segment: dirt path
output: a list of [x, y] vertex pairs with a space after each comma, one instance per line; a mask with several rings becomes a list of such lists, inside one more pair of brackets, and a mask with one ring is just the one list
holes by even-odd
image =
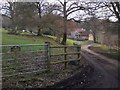
[[84, 71], [75, 75], [74, 76], [62, 81], [57, 83], [52, 86], [47, 87], [49, 88], [67, 88], [71, 89], [78, 88], [118, 88], [119, 84], [118, 86], [118, 62], [117, 60], [110, 59], [104, 56], [94, 52], [90, 50], [89, 50], [87, 46], [83, 46], [85, 47], [82, 47], [82, 53], [81, 53], [84, 58], [88, 61], [88, 67], [84, 69]]
[[117, 88], [118, 86], [118, 70], [119, 64], [118, 66], [118, 61], [113, 59], [110, 59], [104, 56], [94, 52], [88, 49], [88, 46], [84, 46], [83, 48], [82, 46], [82, 54], [86, 59], [86, 60], [90, 61], [88, 62], [94, 66], [94, 72], [90, 80], [93, 81], [94, 79], [95, 83], [93, 82], [94, 84], [89, 87], [100, 88], [98, 87], [103, 88]]

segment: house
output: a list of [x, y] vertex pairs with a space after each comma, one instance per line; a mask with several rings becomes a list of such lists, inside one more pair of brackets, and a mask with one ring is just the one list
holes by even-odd
[[79, 24], [75, 22], [71, 20], [70, 20], [68, 25], [66, 26], [68, 26], [67, 29], [68, 27], [67, 33], [67, 37], [71, 39], [80, 40], [88, 40], [89, 38], [89, 33], [90, 35], [89, 31], [87, 31], [84, 29], [79, 27], [78, 25]]
[[72, 39], [79, 40], [88, 40], [89, 38], [89, 31], [84, 30], [86, 29], [80, 28], [82, 29], [76, 28], [78, 29], [73, 29], [75, 30], [71, 32], [71, 36], [68, 36]]

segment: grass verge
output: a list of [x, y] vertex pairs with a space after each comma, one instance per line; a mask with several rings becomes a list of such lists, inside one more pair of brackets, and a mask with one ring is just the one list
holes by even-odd
[[120, 57], [120, 50], [112, 49], [111, 50], [108, 46], [104, 45], [96, 44], [95, 46], [91, 47], [90, 46], [90, 50], [94, 50], [93, 51], [101, 54], [106, 56], [110, 58], [117, 59]]

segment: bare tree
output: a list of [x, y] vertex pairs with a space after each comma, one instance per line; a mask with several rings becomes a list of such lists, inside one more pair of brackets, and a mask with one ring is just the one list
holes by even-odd
[[117, 18], [120, 23], [120, 2], [111, 2], [110, 4], [112, 5], [113, 11]]
[[108, 16], [112, 17], [110, 16], [115, 16], [118, 20], [119, 23], [120, 21], [120, 2], [103, 2], [105, 8], [106, 6], [109, 10], [110, 12], [111, 10], [112, 14]]
[[36, 2], [37, 9], [39, 17], [38, 21], [39, 20], [38, 28], [38, 32], [37, 35], [40, 36], [42, 35], [41, 31], [42, 27], [42, 24], [41, 19], [43, 15], [45, 10], [46, 10], [47, 7], [45, 7], [49, 5], [49, 3], [44, 1], [45, 0], [41, 0], [38, 2]]
[[[120, 16], [119, 11], [120, 10], [119, 7], [120, 9], [119, 4], [120, 6], [119, 2], [110, 2], [112, 3], [108, 2], [85, 2], [84, 1], [83, 6], [85, 6], [88, 8], [83, 11], [85, 11], [85, 15], [83, 16], [88, 15], [84, 20], [84, 24], [83, 22], [79, 20], [75, 20], [75, 19], [73, 20], [81, 24], [82, 23], [83, 23], [82, 27], [86, 28], [84, 29], [89, 29], [90, 31], [90, 28], [93, 34], [94, 40], [94, 42], [97, 42], [97, 38], [98, 36], [97, 32], [98, 32], [100, 31], [101, 33], [100, 29], [102, 26], [100, 22], [99, 22], [102, 17], [103, 20], [107, 20], [112, 16], [116, 16], [118, 19], [119, 22], [119, 14]], [[106, 27], [108, 27], [107, 25]]]
[[[61, 6], [63, 8], [63, 10], [59, 10], [63, 14], [63, 17], [64, 17], [64, 32], [63, 32], [63, 40], [62, 40], [61, 44], [64, 44], [65, 45], [66, 44], [66, 40], [67, 40], [67, 19], [68, 19], [68, 17], [70, 15], [74, 12], [78, 11], [78, 10], [84, 10], [85, 8], [79, 4], [77, 1], [74, 2], [69, 1], [69, 0], [67, 1], [67, 0], [64, 0], [64, 2], [61, 2], [60, 0], [58, 0], [61, 5]], [[69, 3], [69, 6], [68, 6], [68, 3]], [[70, 2], [70, 3], [69, 2]]]

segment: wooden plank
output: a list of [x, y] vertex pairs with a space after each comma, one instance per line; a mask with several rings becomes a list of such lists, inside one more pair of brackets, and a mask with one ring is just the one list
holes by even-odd
[[66, 60], [55, 62], [50, 62], [50, 64], [58, 64], [67, 62], [74, 61], [79, 61], [81, 58], [77, 59]]
[[[31, 57], [34, 59], [45, 58], [47, 57], [45, 56], [39, 56], [41, 57], [36, 56], [35, 57]], [[12, 61], [16, 60], [16, 59], [11, 59], [13, 58], [9, 59], [3, 59], [3, 63], [5, 61]], [[30, 59], [30, 58], [16, 58], [18, 59], [17, 60]], [[46, 61], [44, 60], [38, 60], [41, 61]]]
[[[15, 76], [20, 75], [28, 74], [35, 73], [42, 72], [46, 71], [46, 69], [42, 69], [42, 70], [31, 71], [31, 72], [20, 73], [8, 75], [3, 75], [2, 78]], [[0, 76], [0, 78], [1, 78], [1, 77]]]
[[79, 45], [60, 45], [56, 46], [50, 46], [50, 48], [61, 48], [68, 47], [72, 47], [76, 48], [77, 47], [82, 47]]
[[[41, 52], [39, 53], [44, 52], [48, 52], [45, 50], [38, 50], [34, 51], [29, 51], [25, 52], [27, 51], [22, 52], [24, 51], [20, 51], [20, 53], [36, 53]], [[8, 54], [14, 54], [16, 52], [7, 52], [5, 53], [0, 53], [1, 54], [3, 55]]]
[[[18, 64], [18, 63], [22, 65], [16, 66], [16, 67], [13, 66], [13, 67], [7, 67], [8, 66], [2, 65], [3, 68], [2, 68], [2, 70], [6, 70], [6, 69], [14, 69], [15, 70], [16, 68], [19, 68], [20, 69], [24, 67], [29, 67], [30, 66], [32, 67], [32, 66], [36, 66], [36, 64], [35, 63], [33, 63], [29, 65], [25, 65], [23, 66], [24, 63], [27, 63], [28, 61], [27, 62], [26, 61], [21, 63], [21, 62], [16, 63]], [[43, 65], [44, 62], [45, 62], [45, 60], [41, 60], [41, 61], [37, 60], [36, 61], [39, 61], [39, 64], [38, 65]], [[40, 63], [40, 62], [43, 62], [43, 63]], [[38, 67], [39, 67], [39, 66]]]
[[55, 56], [66, 55], [76, 54], [80, 54], [82, 52], [74, 52], [70, 53], [65, 53], [55, 54], [49, 55], [51, 56]]
[[48, 44], [15, 44], [13, 45], [0, 45], [2, 47], [6, 47], [19, 46], [46, 46]]

